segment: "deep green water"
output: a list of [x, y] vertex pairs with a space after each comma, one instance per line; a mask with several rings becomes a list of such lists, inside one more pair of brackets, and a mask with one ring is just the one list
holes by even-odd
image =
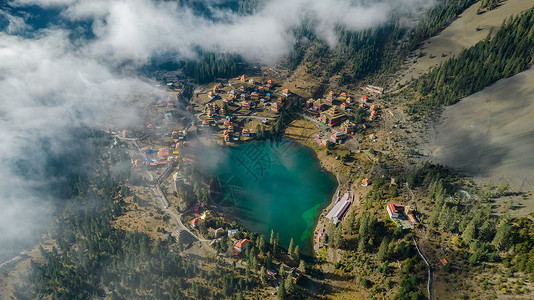
[[223, 206], [233, 206], [238, 208], [235, 218], [248, 229], [265, 235], [268, 243], [271, 229], [280, 234], [281, 245], [286, 248], [293, 236], [295, 245], [299, 245], [301, 252], [307, 254], [311, 253], [312, 234], [320, 212], [329, 204], [337, 186], [335, 178], [330, 174], [322, 171], [314, 152], [310, 149], [291, 141], [283, 141], [278, 143], [268, 142], [259, 142], [224, 148], [203, 161], [205, 169], [216, 175], [221, 184], [222, 195], [217, 202]]

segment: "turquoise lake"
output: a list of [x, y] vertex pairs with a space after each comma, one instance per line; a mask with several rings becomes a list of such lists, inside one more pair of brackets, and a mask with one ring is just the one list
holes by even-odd
[[220, 196], [215, 200], [221, 206], [237, 208], [235, 215], [239, 222], [248, 229], [265, 235], [269, 242], [271, 228], [276, 233], [280, 233], [280, 245], [287, 248], [293, 236], [295, 246], [299, 245], [302, 253], [311, 254], [312, 248], [312, 234], [320, 212], [329, 204], [337, 186], [336, 178], [322, 170], [316, 157], [312, 150], [292, 141], [284, 140], [280, 142], [258, 142], [223, 148], [217, 152], [200, 162], [204, 169], [215, 175], [219, 184]]

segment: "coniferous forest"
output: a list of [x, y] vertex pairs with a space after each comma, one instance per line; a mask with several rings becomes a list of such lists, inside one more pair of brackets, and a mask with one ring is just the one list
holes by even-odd
[[428, 74], [415, 81], [416, 90], [424, 96], [422, 101], [429, 106], [449, 105], [454, 104], [461, 98], [476, 92], [500, 79], [511, 76], [525, 69], [534, 62], [534, 13], [532, 8], [523, 14], [505, 21], [502, 27], [494, 34], [470, 48], [462, 51], [457, 57], [448, 60], [440, 66], [435, 68]]

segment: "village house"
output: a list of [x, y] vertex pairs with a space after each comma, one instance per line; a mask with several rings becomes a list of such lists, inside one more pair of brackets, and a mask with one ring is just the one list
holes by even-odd
[[348, 104], [344, 102], [344, 104], [343, 102], [340, 106], [343, 110], [347, 110], [348, 106]]
[[277, 102], [273, 102], [275, 103], [271, 103], [271, 110], [276, 111], [274, 112], [278, 112], [280, 111], [282, 107], [281, 103]]
[[339, 131], [341, 132], [337, 132], [331, 135], [331, 137], [330, 141], [337, 144], [341, 143], [347, 136], [343, 131]]
[[213, 234], [216, 238], [218, 235], [219, 234], [220, 234], [224, 233], [224, 229], [221, 227], [217, 229], [215, 229], [213, 230]]
[[290, 96], [292, 94], [290, 90], [288, 89], [284, 89], [282, 95], [286, 97]]
[[367, 186], [370, 185], [371, 182], [369, 178], [366, 178], [362, 179], [361, 185], [363, 186]]
[[232, 238], [230, 237], [232, 237], [240, 231], [237, 229], [231, 229], [229, 230], [228, 231], [228, 237]]
[[384, 90], [385, 89], [377, 86], [369, 85], [367, 85], [365, 88], [366, 90], [371, 92], [374, 93], [378, 94], [382, 94]]
[[376, 141], [377, 139], [376, 135], [374, 134], [370, 134], [369, 137], [371, 140]]
[[341, 122], [346, 119], [346, 116], [338, 107], [334, 105], [329, 109], [321, 113], [320, 117], [319, 117], [321, 121], [328, 125], [333, 126]]
[[302, 272], [296, 268], [292, 270], [291, 275], [292, 280], [294, 284], [297, 284], [300, 279], [302, 276]]
[[313, 106], [313, 102], [314, 102], [316, 101], [312, 99], [314, 98], [309, 98], [311, 99], [306, 100], [306, 102], [304, 103], [308, 109], [311, 109]]
[[247, 81], [247, 77], [244, 73], [240, 78], [240, 79], [242, 82], [246, 82]]
[[253, 100], [257, 100], [259, 99], [259, 95], [257, 91], [256, 93], [255, 91], [250, 94], [250, 98]]
[[415, 214], [409, 213], [407, 215], [408, 219], [413, 226], [416, 226], [417, 225], [417, 221], [414, 215]]
[[352, 122], [348, 120], [346, 120], [341, 124], [340, 128], [345, 134], [349, 134], [353, 133], [356, 127], [356, 125]]
[[239, 255], [247, 246], [249, 242], [249, 240], [247, 239], [242, 239], [235, 244], [234, 249], [234, 255]]
[[346, 92], [342, 92], [340, 95], [339, 99], [343, 101], [347, 99], [348, 96]]
[[400, 203], [388, 203], [387, 206], [387, 211], [391, 219], [397, 219], [402, 218], [402, 217], [404, 213], [404, 206]]
[[250, 137], [250, 130], [248, 129], [243, 129], [241, 133], [242, 136], [245, 137]]
[[200, 220], [200, 219], [201, 218], [198, 217], [194, 218], [191, 222], [191, 226], [192, 228], [196, 228], [197, 227]]
[[325, 109], [325, 103], [320, 99], [318, 99], [314, 101], [312, 105], [312, 110], [316, 111], [321, 112]]
[[346, 102], [346, 103], [351, 104], [353, 101], [352, 97], [347, 97]]

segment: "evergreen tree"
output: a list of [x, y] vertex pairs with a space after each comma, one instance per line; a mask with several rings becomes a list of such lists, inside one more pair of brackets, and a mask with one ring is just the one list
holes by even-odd
[[293, 236], [290, 241], [290, 243], [288, 249], [288, 254], [289, 254], [291, 255], [293, 251]]
[[387, 237], [384, 237], [379, 247], [379, 250], [377, 254], [377, 258], [381, 261], [386, 261], [388, 258], [388, 251], [389, 241]]
[[279, 300], [283, 300], [286, 299], [286, 292], [284, 282], [283, 282], [281, 283], [280, 284], [277, 292], [277, 296]]

